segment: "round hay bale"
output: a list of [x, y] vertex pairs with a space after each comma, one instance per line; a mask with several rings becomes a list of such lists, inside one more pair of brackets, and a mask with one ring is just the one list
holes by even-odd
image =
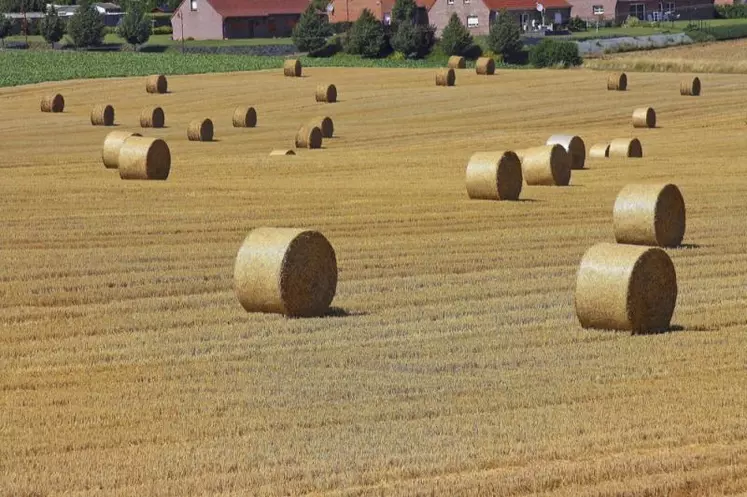
[[699, 96], [701, 91], [701, 83], [699, 77], [695, 77], [691, 80], [682, 80], [680, 87], [680, 94], [683, 96]]
[[188, 141], [199, 141], [208, 142], [213, 140], [214, 130], [213, 122], [209, 119], [198, 119], [190, 122], [187, 131]]
[[283, 70], [284, 68], [284, 75], [287, 77], [302, 77], [302, 67], [301, 63], [299, 59], [287, 59], [284, 62]]
[[321, 130], [319, 127], [308, 124], [300, 127], [296, 135], [295, 142], [295, 148], [303, 148], [316, 149], [321, 148], [323, 140], [323, 135]]
[[503, 152], [479, 152], [472, 155], [468, 163], [466, 171], [466, 187], [469, 198], [474, 199], [503, 200], [518, 200], [522, 187], [523, 179], [520, 160], [514, 152], [510, 151]]
[[327, 85], [318, 85], [316, 91], [316, 101], [319, 102], [329, 103], [333, 103], [337, 101], [337, 91], [335, 85], [331, 84]]
[[272, 156], [294, 156], [296, 155], [295, 151], [294, 151], [290, 149], [276, 149], [271, 151], [269, 155]]
[[628, 245], [601, 243], [588, 249], [582, 259], [577, 275], [575, 294], [575, 305], [576, 313], [582, 327], [630, 331], [634, 334], [668, 330], [676, 303], [677, 291], [676, 273], [672, 261], [663, 249]]
[[529, 148], [515, 151], [520, 159], [523, 177], [527, 185], [538, 186], [568, 186], [571, 177], [570, 156], [561, 145], [555, 144]]
[[678, 187], [672, 184], [628, 184], [619, 193], [614, 204], [613, 213], [613, 219], [615, 238], [618, 243], [640, 245], [647, 245], [665, 247], [676, 247], [680, 245], [684, 237], [686, 226], [686, 212], [684, 199]]
[[146, 89], [147, 93], [154, 94], [163, 94], [167, 93], [168, 89], [168, 85], [167, 78], [163, 75], [150, 75], [146, 80]]
[[491, 57], [481, 57], [477, 59], [476, 66], [476, 73], [479, 75], [494, 75], [496, 67], [495, 60]]
[[625, 138], [619, 138], [617, 139], [613, 139], [609, 145], [608, 157], [639, 158], [643, 157], [642, 145], [640, 141], [636, 138], [629, 139]]
[[450, 56], [448, 60], [447, 67], [453, 69], [466, 69], [466, 59], [461, 56]]
[[42, 112], [46, 112], [59, 113], [63, 112], [65, 104], [64, 97], [60, 94], [53, 94], [51, 95], [45, 95], [41, 100], [40, 107]]
[[102, 158], [104, 165], [107, 169], [114, 169], [118, 168], [119, 162], [118, 163], [120, 150], [126, 140], [132, 137], [141, 137], [140, 133], [135, 133], [127, 131], [113, 131], [108, 133], [104, 141], [102, 152]]
[[309, 125], [318, 127], [322, 132], [323, 138], [329, 138], [333, 137], [334, 131], [334, 125], [333, 120], [329, 117], [325, 116], [321, 116], [313, 119], [309, 122]]
[[127, 139], [121, 147], [118, 160], [119, 164], [119, 174], [121, 179], [160, 180], [166, 180], [170, 172], [171, 158], [169, 147], [164, 140], [147, 137], [134, 136]]
[[607, 86], [608, 90], [621, 91], [626, 91], [627, 87], [627, 77], [625, 73], [614, 73], [609, 75], [608, 80]]
[[455, 71], [451, 68], [439, 70], [436, 74], [436, 86], [455, 86]]
[[161, 107], [146, 107], [141, 111], [140, 118], [140, 126], [143, 128], [163, 128], [165, 125], [165, 113]]
[[91, 124], [95, 126], [110, 126], [114, 125], [115, 113], [113, 106], [106, 104], [98, 104], [93, 107], [90, 117]]
[[647, 107], [645, 108], [638, 108], [634, 110], [632, 118], [634, 128], [656, 128], [656, 114], [653, 108]]
[[237, 255], [234, 270], [234, 287], [237, 298], [246, 311], [278, 313], [293, 317], [321, 316], [326, 313], [335, 295], [338, 275], [335, 251], [327, 239], [320, 233], [316, 231], [288, 228], [272, 228], [264, 227], [255, 229], [248, 234]]
[[546, 141], [546, 145], [560, 144], [570, 155], [571, 165], [571, 169], [584, 169], [586, 154], [586, 149], [584, 141], [579, 136], [567, 135], [553, 135]]
[[601, 144], [596, 144], [592, 146], [589, 150], [589, 158], [605, 158], [609, 157], [610, 145], [609, 143], [599, 143]]
[[233, 127], [242, 128], [252, 128], [256, 126], [257, 122], [257, 114], [255, 109], [250, 106], [242, 106], [235, 109], [232, 120], [233, 124]]

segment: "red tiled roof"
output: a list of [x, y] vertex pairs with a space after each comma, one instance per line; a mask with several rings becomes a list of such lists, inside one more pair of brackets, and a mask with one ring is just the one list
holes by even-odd
[[270, 15], [295, 14], [301, 14], [308, 6], [311, 0], [207, 0], [214, 9], [224, 18], [231, 17], [264, 17]]
[[438, 0], [416, 0], [416, 4], [420, 7], [424, 7], [426, 10], [430, 10], [436, 2]]
[[502, 9], [513, 10], [535, 10], [538, 2], [543, 4], [544, 8], [569, 8], [572, 6], [565, 0], [482, 0], [485, 5], [491, 10], [498, 11]]

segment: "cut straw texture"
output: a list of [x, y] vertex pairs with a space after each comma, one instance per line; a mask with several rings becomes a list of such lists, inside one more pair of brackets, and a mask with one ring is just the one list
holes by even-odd
[[628, 331], [634, 334], [668, 330], [677, 300], [677, 283], [674, 265], [665, 251], [659, 248], [603, 243], [591, 247], [583, 256], [577, 276], [575, 295], [576, 313], [582, 327]]
[[140, 134], [127, 131], [111, 131], [105, 138], [102, 151], [102, 160], [106, 169], [116, 169], [119, 165], [119, 153], [125, 141], [131, 137], [140, 137]]
[[589, 154], [588, 154], [590, 158], [605, 158], [609, 157], [610, 147], [610, 143], [600, 143], [592, 146], [589, 150]]
[[326, 84], [324, 85], [318, 85], [316, 91], [316, 101], [326, 103], [333, 103], [337, 101], [337, 92], [335, 84]]
[[141, 128], [163, 128], [165, 125], [165, 113], [161, 107], [146, 107], [141, 112], [139, 120]]
[[232, 119], [233, 127], [240, 128], [251, 128], [256, 127], [257, 121], [257, 114], [255, 109], [250, 106], [240, 106], [235, 109]]
[[653, 108], [646, 107], [644, 108], [638, 108], [634, 110], [632, 118], [634, 128], [656, 128], [656, 114]]
[[269, 156], [295, 156], [296, 154], [294, 150], [288, 149], [275, 149], [270, 152]]
[[319, 127], [308, 124], [300, 127], [296, 134], [295, 143], [295, 148], [303, 148], [316, 149], [321, 148], [323, 140], [323, 135], [321, 130]]
[[168, 85], [167, 78], [163, 75], [150, 75], [146, 80], [146, 92], [152, 94], [163, 94], [167, 93], [168, 89]]
[[699, 77], [693, 77], [695, 78], [684, 80], [682, 81], [680, 87], [680, 94], [683, 96], [699, 96], [701, 92], [701, 83]]
[[213, 140], [214, 134], [214, 129], [213, 122], [209, 119], [198, 119], [190, 122], [187, 131], [188, 141], [199, 141], [208, 142]]
[[128, 180], [167, 180], [170, 171], [171, 157], [169, 148], [164, 140], [147, 137], [134, 136], [125, 140], [120, 150], [118, 161], [120, 178]]
[[450, 68], [438, 70], [436, 74], [436, 86], [454, 86], [455, 84], [456, 75], [454, 69]]
[[552, 145], [556, 144], [560, 145], [569, 153], [571, 162], [571, 169], [584, 169], [586, 156], [586, 149], [584, 141], [579, 136], [569, 135], [553, 135], [546, 141], [546, 145]]
[[60, 94], [49, 94], [51, 95], [46, 95], [41, 99], [40, 106], [41, 111], [44, 112], [59, 113], [63, 112], [65, 104], [64, 97]]
[[568, 186], [571, 177], [570, 156], [562, 146], [557, 144], [536, 147], [515, 151], [520, 159], [523, 177], [527, 185], [536, 186]]
[[237, 255], [234, 268], [234, 291], [245, 311], [253, 312], [278, 313], [293, 317], [322, 316], [327, 312], [336, 292], [338, 272], [335, 251], [327, 239], [317, 231], [288, 228], [272, 228], [264, 227], [255, 229], [248, 234]]
[[643, 157], [642, 145], [639, 139], [635, 138], [630, 139], [626, 138], [618, 138], [612, 140], [609, 145], [609, 157], [635, 158], [639, 158]]
[[90, 117], [91, 124], [95, 126], [111, 126], [114, 124], [115, 116], [115, 112], [113, 106], [106, 104], [97, 104], [92, 109]]
[[680, 245], [684, 237], [686, 226], [686, 212], [684, 199], [678, 187], [672, 184], [628, 184], [620, 191], [616, 199], [613, 210], [613, 219], [615, 238], [618, 243], [667, 247], [676, 247]]
[[302, 77], [302, 66], [300, 60], [296, 59], [287, 59], [284, 62], [283, 70], [284, 68], [284, 75], [287, 77]]
[[333, 137], [334, 131], [334, 125], [333, 121], [330, 117], [326, 116], [319, 116], [311, 120], [308, 124], [313, 127], [314, 126], [320, 128], [323, 138], [329, 138]]
[[609, 75], [607, 85], [607, 90], [620, 91], [626, 91], [627, 87], [627, 77], [625, 73], [614, 73]]
[[521, 191], [523, 180], [521, 164], [517, 155], [511, 151], [503, 152], [479, 152], [472, 155], [466, 169], [466, 187], [469, 198], [474, 199], [501, 200], [518, 200]]
[[496, 67], [495, 60], [491, 57], [481, 57], [477, 59], [475, 68], [478, 75], [494, 75]]
[[466, 58], [459, 56], [450, 56], [448, 60], [447, 67], [453, 69], [466, 69]]

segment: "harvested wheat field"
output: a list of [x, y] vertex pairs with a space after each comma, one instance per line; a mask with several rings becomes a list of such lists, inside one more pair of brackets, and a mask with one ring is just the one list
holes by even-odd
[[[636, 74], [628, 92], [607, 92], [605, 73], [590, 71], [501, 71], [492, 79], [466, 71], [449, 91], [433, 85], [433, 70], [307, 69], [301, 80], [270, 72], [168, 77], [172, 94], [145, 94], [142, 78], [55, 83], [0, 90], [0, 209], [4, 220], [0, 246], [0, 496], [201, 496], [226, 495], [663, 496], [730, 495], [747, 493], [747, 188], [743, 77], [730, 75], [702, 76], [707, 89], [697, 100], [679, 96], [680, 74]], [[670, 332], [652, 335], [582, 329], [574, 309], [575, 276], [584, 252], [599, 242], [614, 242], [612, 205], [624, 184], [676, 183], [687, 202], [687, 230], [682, 247], [666, 251], [676, 267], [678, 295]], [[246, 312], [233, 293], [233, 269], [239, 248], [251, 229], [264, 226], [319, 230], [337, 253], [338, 282], [330, 316], [303, 320]], [[645, 149], [644, 158], [587, 158], [584, 170], [574, 170], [569, 187], [523, 186], [519, 201], [470, 200], [465, 190], [465, 169], [474, 152], [523, 149], [542, 145], [557, 130], [580, 136], [588, 145], [638, 135]], [[118, 129], [168, 141], [172, 164], [167, 181], [126, 181], [101, 165], [101, 146], [109, 129], [89, 125], [90, 94], [116, 107]], [[269, 150], [289, 147], [299, 125], [319, 115], [319, 105], [309, 95], [328, 80], [344, 91], [332, 110], [336, 136], [287, 160], [267, 156]], [[231, 113], [250, 94], [263, 118], [252, 132], [231, 126]], [[219, 132], [214, 142], [189, 142], [184, 131], [193, 118], [211, 115]], [[630, 110], [653, 103], [658, 127], [634, 135]], [[160, 105], [169, 117], [167, 129], [138, 128], [140, 110]], [[39, 113], [40, 97], [57, 92], [65, 95], [64, 113]]]

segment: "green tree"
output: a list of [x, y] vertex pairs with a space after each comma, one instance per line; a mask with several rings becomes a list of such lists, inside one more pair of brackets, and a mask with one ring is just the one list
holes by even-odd
[[456, 13], [453, 13], [447, 25], [444, 29], [441, 36], [440, 45], [443, 51], [447, 55], [463, 55], [473, 44], [473, 39], [468, 30], [461, 21]]
[[0, 38], [2, 41], [4, 48], [5, 44], [5, 38], [11, 34], [12, 28], [12, 23], [10, 19], [4, 15], [5, 14], [0, 13]]
[[509, 12], [501, 9], [496, 20], [490, 27], [488, 39], [488, 45], [490, 49], [497, 54], [501, 54], [504, 61], [509, 62], [516, 60], [517, 56], [521, 51], [523, 47], [523, 43], [520, 36], [520, 27], [517, 21], [513, 18]]
[[321, 16], [313, 4], [310, 4], [301, 16], [292, 33], [292, 38], [295, 45], [300, 51], [315, 51], [321, 49], [326, 43], [326, 39], [332, 33], [326, 16]]
[[345, 46], [346, 53], [359, 55], [365, 58], [372, 58], [379, 57], [382, 53], [386, 45], [386, 40], [383, 26], [370, 10], [364, 9], [359, 18], [352, 26], [349, 32]]
[[397, 29], [401, 23], [408, 23], [413, 24], [417, 13], [417, 5], [415, 0], [396, 0], [392, 9], [391, 16], [391, 20], [393, 28]]
[[56, 9], [52, 5], [40, 23], [40, 30], [43, 37], [47, 43], [53, 44], [60, 41], [64, 35], [65, 29], [64, 23], [57, 13]]
[[129, 43], [135, 48], [137, 45], [141, 45], [148, 41], [151, 31], [150, 22], [145, 16], [141, 8], [135, 5], [131, 5], [130, 10], [127, 11], [120, 24], [117, 30], [118, 35]]
[[323, 12], [325, 11], [328, 4], [329, 4], [330, 0], [311, 0], [311, 5], [316, 9]]
[[95, 47], [101, 45], [104, 37], [104, 25], [99, 14], [89, 0], [81, 0], [78, 9], [68, 22], [67, 29], [67, 33], [71, 40], [74, 46], [79, 48], [86, 47]]
[[435, 30], [434, 26], [418, 25], [406, 22], [402, 22], [398, 26], [390, 41], [393, 50], [401, 53], [410, 58], [424, 58], [431, 50], [435, 41]]
[[45, 10], [45, 0], [0, 0], [0, 12], [16, 13], [23, 12], [41, 12]]

